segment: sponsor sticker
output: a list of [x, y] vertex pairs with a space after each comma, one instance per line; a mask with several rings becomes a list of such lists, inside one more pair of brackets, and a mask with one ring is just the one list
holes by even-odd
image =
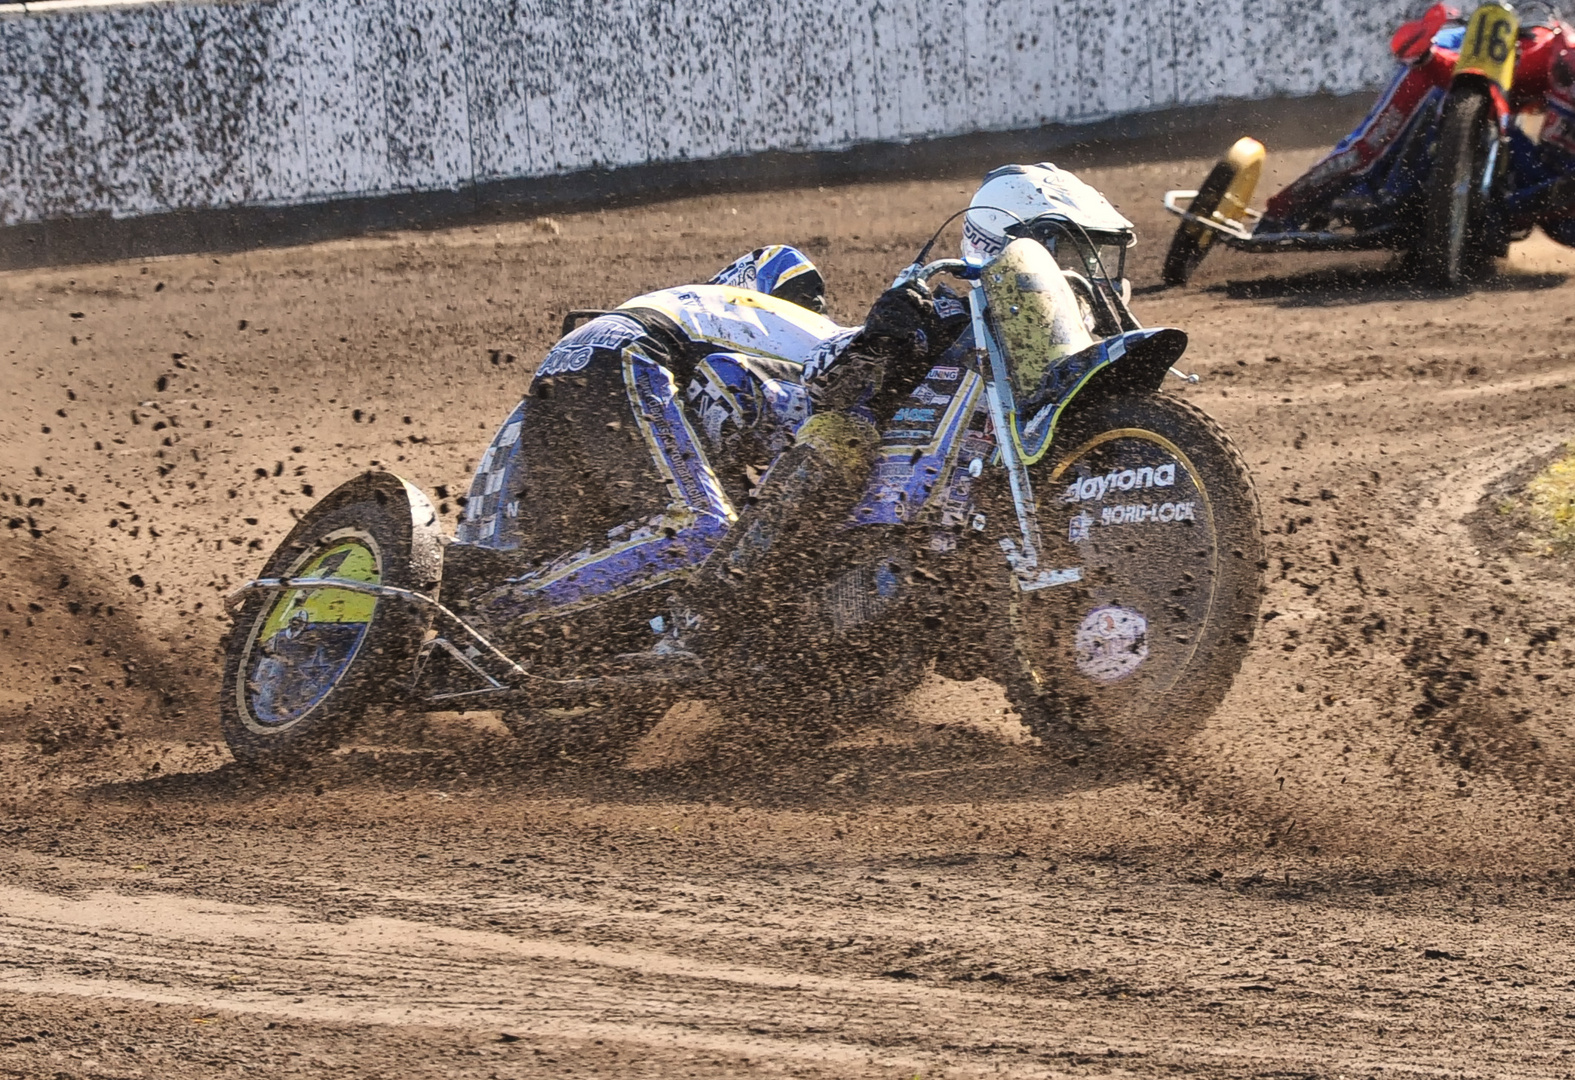
[[1335, 176], [1340, 175], [1360, 162], [1360, 152], [1355, 146], [1347, 150], [1334, 154], [1323, 162], [1316, 165], [1303, 177], [1302, 182], [1309, 186], [1320, 184]]
[[1133, 504], [1101, 507], [1100, 525], [1105, 526], [1132, 524], [1186, 522], [1195, 520], [1195, 504], [1192, 500], [1174, 503], [1168, 502], [1157, 504]]
[[1175, 484], [1176, 464], [1172, 462], [1157, 467], [1145, 466], [1134, 469], [1112, 470], [1105, 475], [1080, 478], [1069, 484], [1062, 499], [1063, 503], [1072, 503], [1103, 500], [1108, 492], [1137, 490], [1158, 487], [1169, 487]]
[[965, 434], [961, 444], [961, 459], [986, 458], [994, 451], [994, 442], [978, 433], [970, 432]]
[[1556, 91], [1548, 96], [1544, 125], [1541, 136], [1542, 141], [1552, 143], [1568, 151], [1575, 151], [1575, 102], [1568, 93]]
[[941, 394], [933, 390], [922, 382], [908, 397], [922, 405], [939, 407], [947, 405], [951, 402], [953, 395], [949, 394]]
[[936, 408], [922, 407], [905, 407], [898, 410], [892, 419], [897, 422], [920, 423], [933, 423], [937, 414]]
[[948, 296], [940, 295], [934, 299], [935, 311], [942, 320], [948, 320], [963, 315], [966, 311], [966, 307], [960, 299]]
[[739, 258], [720, 272], [711, 280], [710, 284], [746, 288], [754, 288], [758, 272], [754, 251]]
[[964, 218], [964, 230], [965, 241], [973, 246], [987, 259], [998, 255], [1006, 247], [1006, 238], [989, 233], [975, 224], [971, 214]]
[[1362, 140], [1377, 150], [1385, 146], [1393, 135], [1403, 126], [1406, 116], [1402, 109], [1391, 103], [1374, 121]]
[[926, 378], [940, 381], [957, 381], [960, 376], [960, 368], [953, 366], [938, 366], [931, 369]]
[[1083, 619], [1074, 636], [1075, 663], [1079, 671], [1088, 678], [1102, 682], [1116, 682], [1133, 673], [1149, 655], [1146, 619], [1137, 610], [1115, 606], [1103, 606], [1092, 611]]
[[644, 331], [640, 323], [629, 317], [616, 315], [605, 315], [588, 322], [560, 340], [537, 368], [536, 377], [543, 378], [581, 370], [587, 365], [596, 349], [619, 349], [640, 337]]
[[1093, 518], [1085, 512], [1081, 512], [1070, 520], [1068, 530], [1068, 541], [1074, 543], [1089, 540], [1090, 528], [1094, 522]]

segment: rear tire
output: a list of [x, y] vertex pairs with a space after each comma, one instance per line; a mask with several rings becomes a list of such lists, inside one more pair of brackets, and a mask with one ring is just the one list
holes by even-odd
[[[343, 589], [326, 588], [253, 593], [238, 611], [227, 643], [220, 714], [224, 737], [238, 763], [254, 766], [292, 763], [332, 748], [371, 704], [398, 701], [400, 688], [408, 686], [429, 616], [424, 607]], [[261, 577], [335, 577], [435, 594], [441, 572], [440, 530], [431, 504], [421, 492], [391, 473], [368, 472], [335, 490], [307, 513], [265, 563]]]
[[[1213, 243], [1215, 233], [1208, 227], [1183, 220], [1177, 229], [1163, 265], [1162, 278], [1165, 285], [1176, 286], [1185, 285]], [[1198, 216], [1206, 217], [1217, 210], [1237, 173], [1236, 167], [1222, 160], [1214, 166], [1191, 203], [1188, 211]]]
[[1244, 460], [1211, 418], [1183, 400], [1156, 394], [1110, 396], [1084, 405], [1063, 423], [1050, 454], [1031, 469], [1045, 547], [1044, 567], [1081, 569], [1081, 581], [1028, 593], [1012, 588], [1008, 604], [1010, 647], [1003, 684], [1026, 725], [1046, 743], [1064, 742], [1072, 749], [1103, 747], [1146, 755], [1168, 750], [1202, 724], [1230, 687], [1254, 634], [1261, 587], [1263, 551], [1257, 498]]
[[1492, 266], [1487, 217], [1491, 198], [1493, 146], [1499, 135], [1487, 95], [1475, 90], [1453, 93], [1445, 102], [1432, 166], [1427, 183], [1423, 231], [1417, 251], [1417, 265], [1425, 281], [1439, 288], [1456, 288], [1482, 276]]

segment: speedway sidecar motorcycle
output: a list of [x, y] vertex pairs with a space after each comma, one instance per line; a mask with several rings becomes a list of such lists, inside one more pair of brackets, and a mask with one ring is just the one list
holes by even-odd
[[[629, 593], [599, 595], [595, 581], [576, 582], [561, 606], [512, 621], [484, 618], [476, 599], [512, 580], [532, 581], [552, 553], [491, 550], [481, 529], [448, 539], [426, 495], [391, 472], [367, 472], [335, 490], [303, 517], [254, 580], [234, 591], [220, 712], [226, 740], [241, 762], [281, 762], [325, 751], [373, 704], [409, 710], [499, 710], [513, 730], [611, 742], [641, 732], [678, 698], [707, 698], [746, 723], [812, 725], [849, 707], [864, 712], [911, 688], [933, 668], [953, 678], [999, 680], [1031, 730], [1048, 740], [1074, 733], [1136, 749], [1166, 746], [1212, 710], [1234, 678], [1255, 629], [1263, 559], [1257, 500], [1243, 460], [1216, 425], [1192, 405], [1158, 391], [1187, 344], [1179, 329], [1141, 329], [1088, 232], [1055, 219], [1031, 222], [989, 263], [918, 259], [904, 280], [951, 274], [967, 283], [971, 325], [885, 426], [864, 493], [847, 516], [812, 526], [790, 577], [722, 647], [669, 665], [647, 663], [682, 574]], [[736, 389], [789, 433], [813, 411], [795, 365], [776, 360], [741, 371]], [[471, 498], [504, 474], [484, 459]], [[629, 534], [608, 539], [637, 551], [653, 537]], [[747, 302], [762, 311], [787, 301], [752, 292]], [[695, 568], [707, 551], [664, 552]], [[517, 410], [493, 445], [511, 445]], [[793, 468], [791, 445], [770, 468]]]
[[[1266, 157], [1263, 145], [1248, 137], [1238, 141], [1195, 191], [1172, 190], [1163, 198], [1166, 209], [1181, 218], [1162, 270], [1165, 284], [1183, 285], [1215, 243], [1247, 252], [1366, 250], [1403, 251], [1422, 279], [1449, 288], [1481, 276], [1538, 222], [1564, 243], [1568, 212], [1559, 184], [1574, 158], [1558, 144], [1573, 119], [1570, 100], [1557, 90], [1575, 38], [1555, 8], [1542, 3], [1527, 5], [1524, 18], [1499, 0], [1478, 5], [1464, 25], [1441, 3], [1395, 32], [1390, 48], [1402, 65], [1362, 124], [1308, 171], [1256, 210], [1249, 205]], [[1547, 111], [1540, 145], [1516, 120]]]

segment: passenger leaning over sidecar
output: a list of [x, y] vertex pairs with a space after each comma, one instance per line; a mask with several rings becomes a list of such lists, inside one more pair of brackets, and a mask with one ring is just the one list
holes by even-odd
[[[914, 286], [890, 290], [877, 300], [863, 326], [845, 328], [824, 317], [822, 276], [805, 256], [789, 246], [770, 246], [743, 256], [706, 284], [647, 293], [570, 331], [541, 361], [527, 394], [493, 440], [473, 481], [457, 542], [498, 552], [547, 553], [511, 569], [507, 581], [472, 605], [472, 615], [492, 628], [516, 624], [677, 580], [709, 555], [733, 527], [758, 477], [745, 471], [751, 461], [764, 468], [786, 446], [797, 442], [850, 483], [860, 477], [880, 416], [918, 382], [966, 323], [961, 302], [945, 301], [943, 318], [929, 294]], [[806, 490], [828, 480], [815, 475]]]

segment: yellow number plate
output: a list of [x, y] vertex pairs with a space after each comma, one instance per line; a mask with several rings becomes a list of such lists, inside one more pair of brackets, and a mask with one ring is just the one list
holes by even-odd
[[1515, 65], [1518, 21], [1511, 9], [1497, 3], [1486, 3], [1478, 7], [1469, 20], [1455, 69], [1455, 74], [1468, 73], [1479, 74], [1494, 82], [1507, 93], [1511, 85]]

